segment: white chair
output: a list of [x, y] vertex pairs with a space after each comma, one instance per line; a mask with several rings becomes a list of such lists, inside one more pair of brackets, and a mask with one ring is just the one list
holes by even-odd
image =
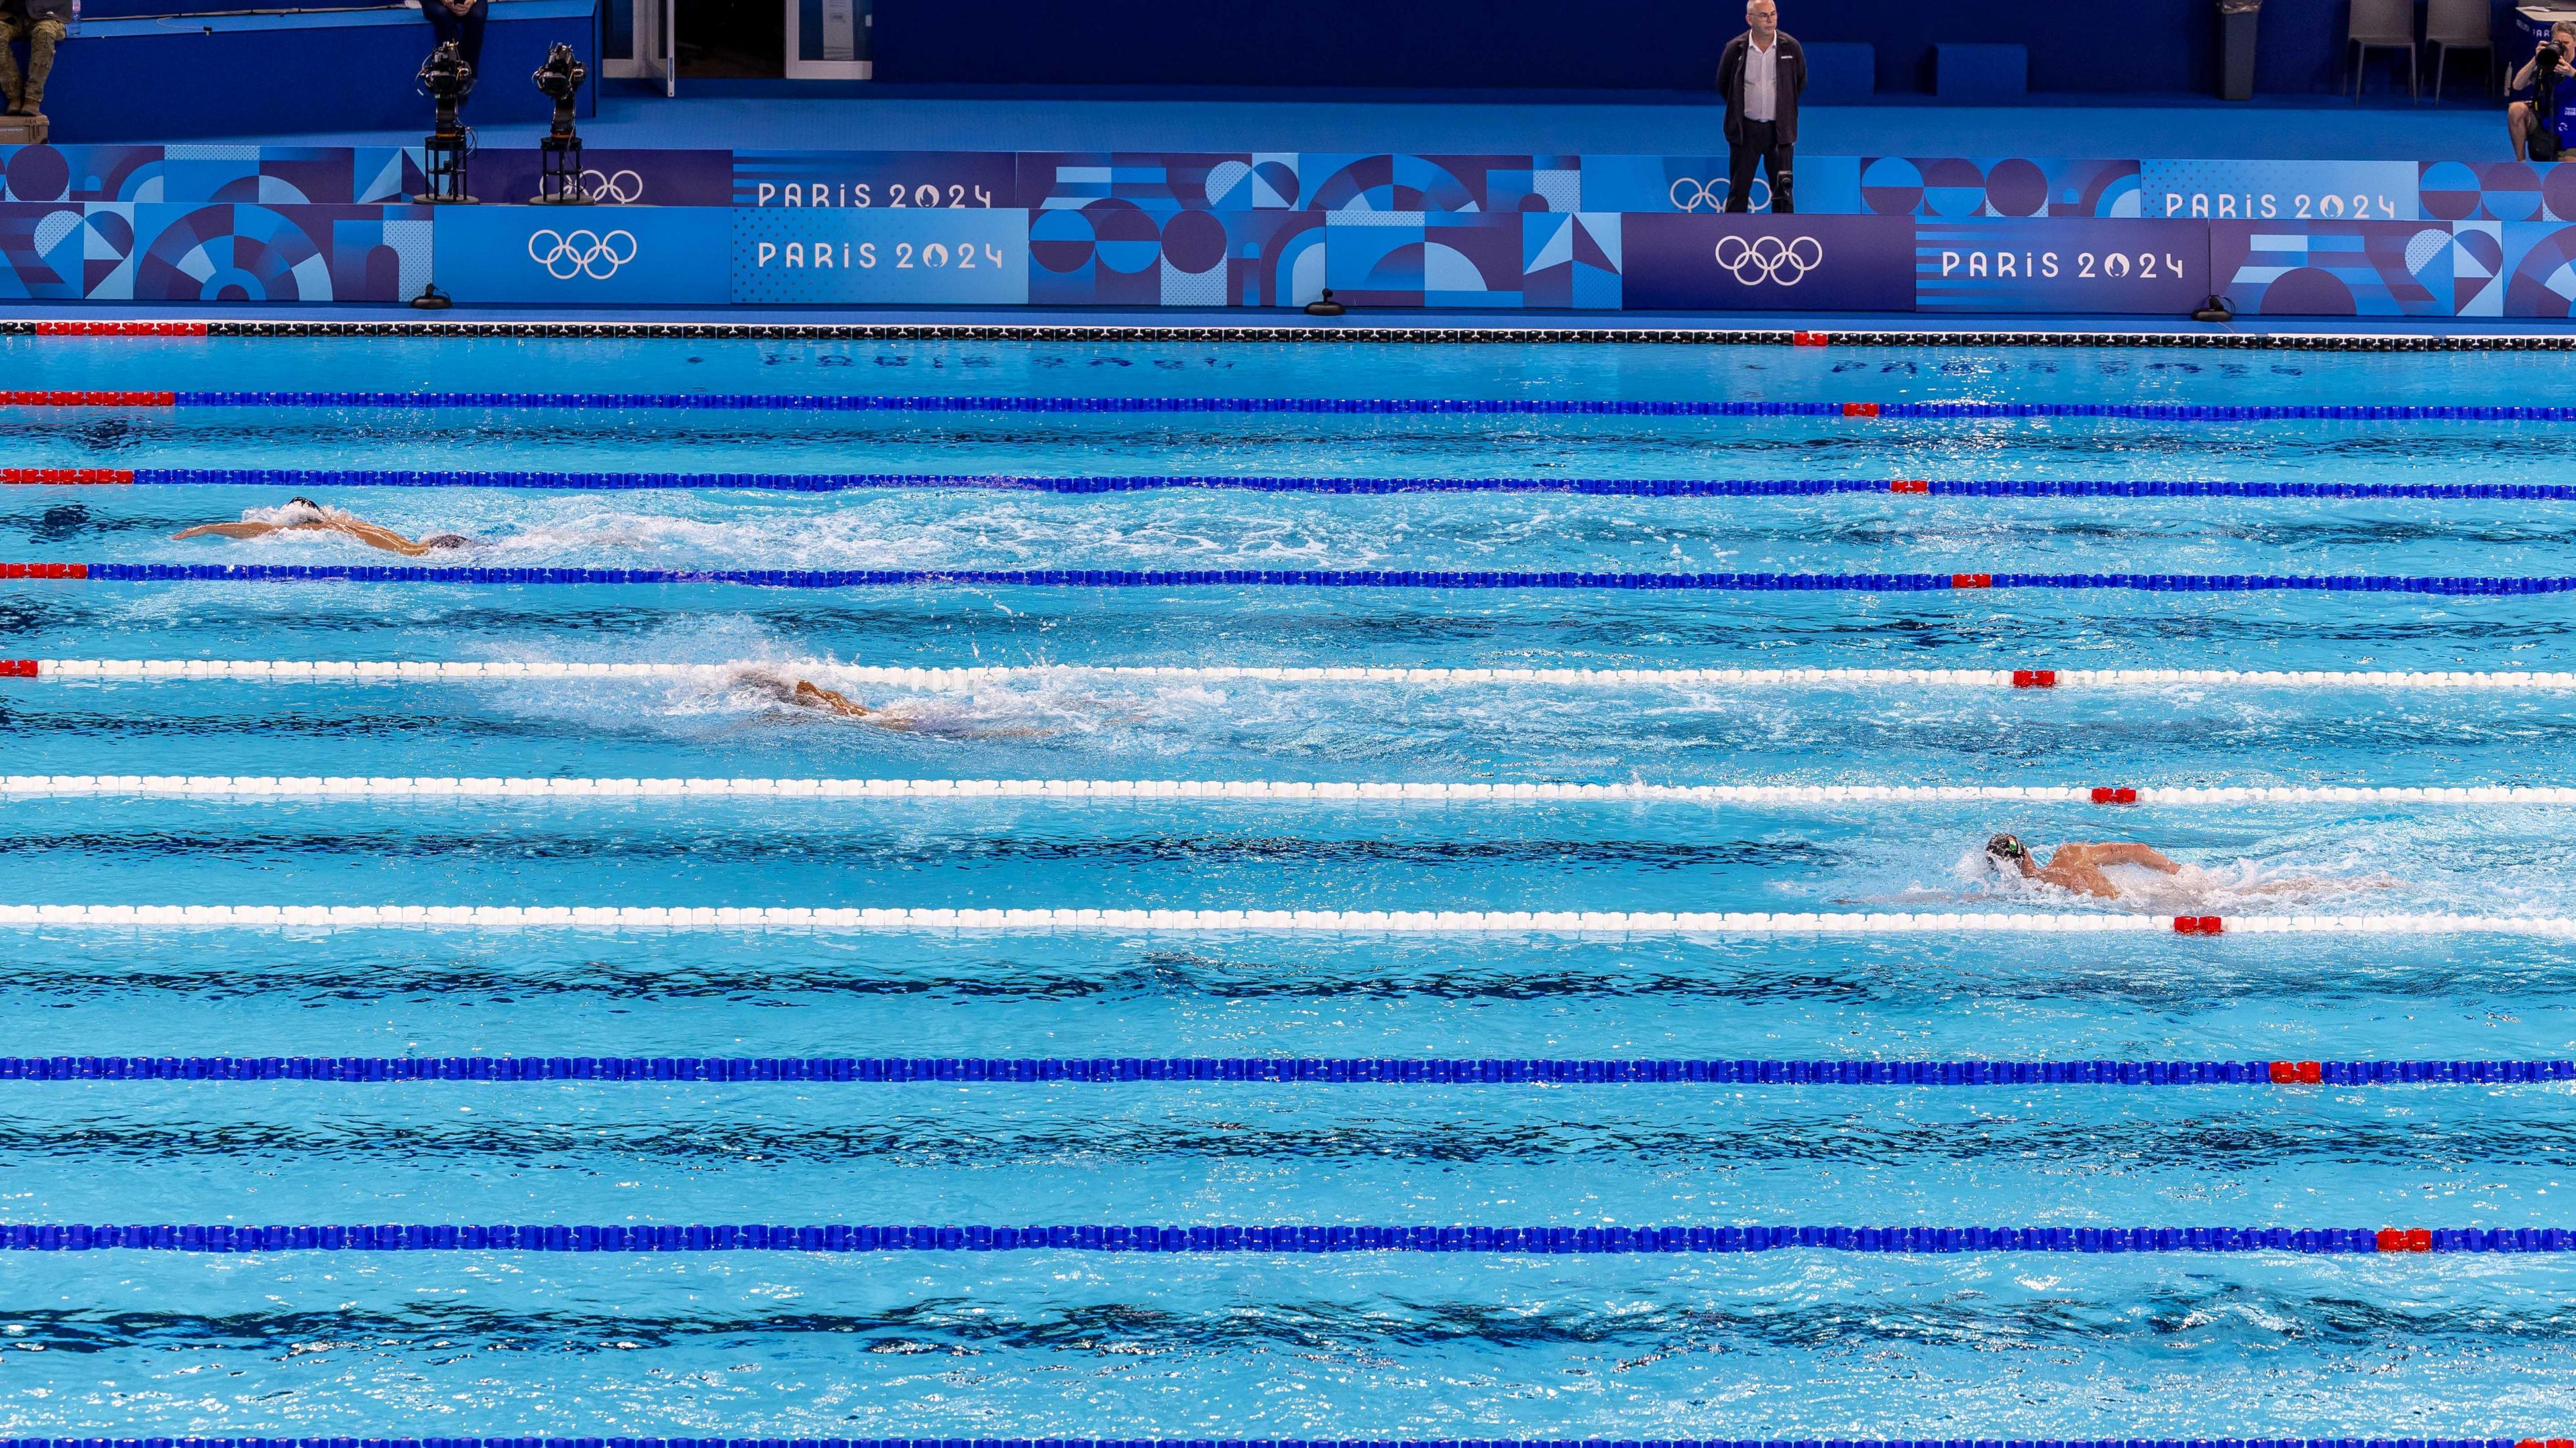
[[[2400, 49], [2407, 53], [2410, 98], [2419, 98], [2416, 43], [2413, 36], [2413, 0], [2350, 0], [2346, 58], [2353, 71], [2353, 97], [2359, 99], [2368, 53], [2375, 49]], [[2357, 49], [2360, 64], [2352, 63]]]
[[2428, 0], [2425, 43], [2436, 50], [2435, 98], [2438, 104], [2442, 94], [2444, 69], [2450, 50], [2481, 50], [2487, 78], [2486, 90], [2492, 91], [2501, 75], [2491, 28], [2490, 0]]

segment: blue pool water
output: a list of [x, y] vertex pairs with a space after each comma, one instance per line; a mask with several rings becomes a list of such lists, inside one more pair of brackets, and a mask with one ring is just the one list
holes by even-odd
[[[2576, 1260], [2565, 1256], [1126, 1256], [1047, 1253], [661, 1256], [10, 1253], [0, 1260], [0, 1433], [1485, 1438], [2563, 1435], [2576, 1396]], [[2570, 1086], [2028, 1087], [435, 1083], [0, 1081], [0, 1220], [16, 1222], [965, 1222], [2576, 1226]], [[0, 1054], [2556, 1058], [2576, 1049], [2576, 946], [2526, 937], [1907, 937], [1798, 939], [8, 928], [0, 940]], [[168, 799], [12, 798], [0, 811], [0, 903], [847, 905], [1592, 910], [2122, 910], [1994, 882], [1974, 864], [1985, 836], [2146, 838], [2205, 872], [2159, 911], [2576, 913], [2570, 810], [2519, 805], [1289, 804], [1261, 801]], [[2576, 694], [2270, 685], [2103, 688], [1212, 682], [1024, 674], [966, 691], [848, 686], [919, 726], [894, 732], [798, 712], [726, 679], [424, 682], [0, 679], [0, 773], [1300, 779], [1859, 784], [2576, 784]], [[1470, 592], [106, 583], [0, 582], [0, 657], [750, 662], [829, 685], [850, 664], [1325, 664], [2534, 670], [2572, 667], [2566, 595]], [[489, 566], [2256, 573], [2554, 577], [2576, 574], [2576, 503], [2507, 499], [1343, 496], [1200, 490], [1065, 496], [986, 487], [826, 493], [351, 488], [298, 486], [403, 533], [465, 533]], [[0, 467], [1684, 478], [2001, 478], [2567, 484], [2576, 424], [2040, 421], [0, 408]], [[2564, 355], [752, 342], [5, 340], [15, 387], [2260, 403], [2546, 402], [2576, 381]], [[285, 503], [275, 486], [0, 490], [0, 562], [391, 562], [337, 535], [175, 542], [170, 533]]]

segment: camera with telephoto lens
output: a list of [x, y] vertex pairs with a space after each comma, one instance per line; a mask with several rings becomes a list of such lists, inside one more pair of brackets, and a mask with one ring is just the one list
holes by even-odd
[[2536, 51], [2534, 64], [2537, 71], [2543, 73], [2553, 73], [2561, 63], [2560, 52], [2552, 45], [2544, 44]]

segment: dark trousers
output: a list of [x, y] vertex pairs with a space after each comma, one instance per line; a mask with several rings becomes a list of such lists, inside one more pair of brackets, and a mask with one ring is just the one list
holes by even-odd
[[476, 70], [476, 79], [480, 80], [480, 61], [490, 0], [480, 0], [461, 17], [450, 11], [441, 0], [422, 0], [422, 12], [434, 31], [437, 41], [457, 43], [461, 58]]
[[1729, 193], [1725, 209], [1731, 213], [1747, 212], [1757, 158], [1766, 173], [1771, 190], [1770, 211], [1774, 214], [1791, 214], [1794, 210], [1792, 199], [1792, 145], [1779, 140], [1775, 122], [1747, 120], [1742, 122], [1743, 141], [1729, 144]]

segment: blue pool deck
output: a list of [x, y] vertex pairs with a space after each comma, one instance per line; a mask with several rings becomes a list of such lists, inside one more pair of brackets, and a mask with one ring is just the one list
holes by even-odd
[[[1032, 94], [858, 84], [684, 81], [675, 99], [616, 82], [602, 87], [598, 117], [582, 124], [584, 138], [596, 146], [890, 150], [1279, 150], [1688, 154], [1718, 144], [1713, 96], [1646, 92], [1620, 96], [1576, 92], [1543, 100], [1435, 93], [1413, 96], [1357, 92]], [[2508, 158], [2500, 107], [2471, 103], [2465, 85], [2443, 106], [2293, 97], [2232, 107], [2194, 97], [2153, 104], [1976, 107], [1891, 103], [1809, 108], [1803, 114], [1800, 148], [1813, 154], [2001, 156], [2021, 155], [2440, 160]], [[311, 145], [417, 144], [417, 129], [370, 132], [244, 134], [226, 142]], [[541, 125], [495, 125], [479, 131], [486, 146], [533, 146]]]

